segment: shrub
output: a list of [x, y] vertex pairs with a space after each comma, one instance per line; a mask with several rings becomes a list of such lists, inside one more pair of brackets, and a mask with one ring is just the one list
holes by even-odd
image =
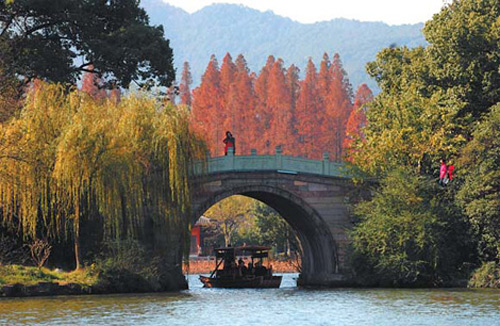
[[470, 278], [468, 286], [472, 288], [500, 288], [500, 265], [494, 262], [487, 262], [474, 271], [471, 278]]

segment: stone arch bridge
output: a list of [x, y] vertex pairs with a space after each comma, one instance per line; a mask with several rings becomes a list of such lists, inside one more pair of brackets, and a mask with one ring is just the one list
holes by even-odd
[[253, 149], [251, 155], [243, 156], [236, 156], [230, 151], [227, 156], [208, 158], [207, 162], [195, 164], [191, 184], [193, 197], [191, 218], [193, 223], [211, 206], [224, 198], [234, 195], [244, 195], [261, 201], [273, 208], [287, 221], [296, 232], [301, 244], [303, 254], [301, 275], [299, 279], [301, 285], [341, 286], [350, 284], [350, 271], [347, 254], [348, 241], [347, 232], [352, 226], [348, 211], [347, 199], [357, 192], [348, 171], [343, 164], [329, 161], [327, 153], [321, 161], [283, 155], [280, 148], [276, 148], [276, 155], [257, 155]]

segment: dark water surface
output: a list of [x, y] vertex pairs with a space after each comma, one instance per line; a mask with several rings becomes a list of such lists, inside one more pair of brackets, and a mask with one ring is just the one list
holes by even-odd
[[0, 325], [28, 324], [33, 325], [161, 325], [234, 326], [263, 325], [426, 325], [478, 325], [493, 326], [500, 325], [500, 290], [431, 289], [339, 289], [309, 290], [296, 288], [294, 279], [297, 275], [285, 274], [281, 289], [251, 289], [239, 290], [217, 289], [203, 289], [196, 276], [189, 276], [190, 290], [173, 294], [142, 294], [46, 297], [42, 298], [30, 298], [0, 299]]

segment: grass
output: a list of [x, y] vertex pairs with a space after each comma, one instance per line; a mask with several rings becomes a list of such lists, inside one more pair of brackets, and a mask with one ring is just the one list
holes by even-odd
[[97, 273], [94, 273], [92, 266], [78, 271], [66, 272], [58, 270], [51, 270], [47, 268], [43, 268], [39, 269], [36, 267], [17, 265], [0, 265], [0, 285], [6, 285], [19, 283], [25, 285], [34, 285], [40, 282], [51, 282], [58, 283], [62, 285], [69, 283], [76, 283], [87, 286], [90, 286], [96, 283], [98, 278]]

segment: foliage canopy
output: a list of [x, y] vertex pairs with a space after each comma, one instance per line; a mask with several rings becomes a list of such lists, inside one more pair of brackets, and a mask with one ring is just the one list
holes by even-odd
[[102, 226], [106, 235], [111, 238], [137, 237], [139, 227], [145, 218], [151, 218], [159, 229], [170, 227], [177, 233], [187, 232], [187, 223], [182, 217], [189, 208], [188, 168], [190, 160], [203, 157], [205, 152], [203, 143], [190, 131], [188, 112], [171, 106], [166, 106], [145, 94], [131, 95], [120, 101], [113, 100], [97, 101], [83, 92], [73, 91], [68, 94], [63, 86], [40, 83], [30, 93], [19, 116], [0, 128], [0, 215], [2, 222], [19, 230], [24, 236], [35, 238], [41, 236], [56, 238], [71, 236], [74, 240], [79, 268], [79, 232], [81, 221], [95, 220]]
[[139, 7], [139, 1], [133, 0], [111, 1], [90, 0], [86, 1], [74, 0], [56, 0], [52, 1], [30, 0], [19, 0], [11, 2], [0, 1], [0, 64], [7, 76], [21, 76], [30, 80], [37, 78], [54, 82], [75, 84], [83, 71], [92, 71], [107, 81], [108, 86], [114, 85], [126, 87], [133, 81], [150, 86], [156, 85], [169, 86], [175, 77], [172, 59], [172, 50], [169, 45], [169, 40], [164, 40], [163, 26], [150, 26], [148, 17], [145, 11]]

